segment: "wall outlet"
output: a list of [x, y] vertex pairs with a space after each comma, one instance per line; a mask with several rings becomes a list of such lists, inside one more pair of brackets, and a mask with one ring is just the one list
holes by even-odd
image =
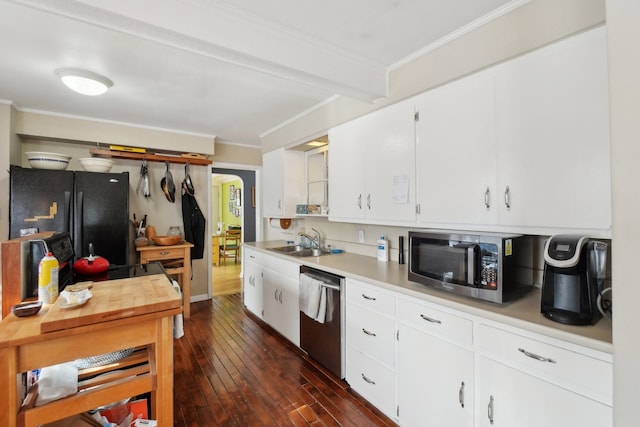
[[361, 243], [365, 243], [365, 236], [364, 229], [359, 229], [358, 232], [358, 242]]

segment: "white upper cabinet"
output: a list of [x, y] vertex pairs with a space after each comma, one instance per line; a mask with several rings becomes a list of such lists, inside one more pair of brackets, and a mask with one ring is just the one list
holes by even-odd
[[262, 194], [263, 217], [285, 218], [295, 216], [296, 212], [296, 204], [305, 203], [304, 174], [304, 153], [300, 151], [288, 150], [282, 148], [263, 154]]
[[412, 101], [398, 103], [336, 127], [329, 131], [329, 193], [330, 219], [339, 221], [370, 222], [398, 224], [411, 224], [415, 222], [415, 141], [414, 108]]
[[497, 193], [503, 199], [500, 223], [505, 225], [609, 230], [611, 225], [609, 117], [606, 30], [602, 27], [570, 38], [495, 67], [496, 98], [496, 132], [498, 160]]
[[419, 116], [416, 127], [418, 170], [418, 203], [420, 207], [419, 223], [446, 227], [452, 224], [493, 224], [497, 223], [496, 185], [495, 111], [493, 73], [481, 72], [435, 89], [416, 97], [416, 106]]
[[419, 225], [432, 227], [519, 232], [531, 234], [550, 234], [562, 231], [578, 230], [608, 235], [611, 226], [610, 161], [606, 43], [605, 29], [599, 28], [567, 39], [518, 58], [434, 89], [415, 98], [419, 119], [416, 125], [417, 140]]

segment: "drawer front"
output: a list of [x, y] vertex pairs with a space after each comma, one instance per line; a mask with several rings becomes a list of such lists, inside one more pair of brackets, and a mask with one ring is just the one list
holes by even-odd
[[141, 261], [153, 261], [183, 258], [185, 254], [185, 250], [182, 248], [157, 248], [157, 249], [140, 252], [140, 257]]
[[396, 376], [394, 372], [368, 357], [353, 347], [347, 346], [346, 377], [347, 381], [354, 390], [391, 418], [397, 419], [396, 412]]
[[246, 263], [247, 262], [253, 262], [260, 265], [262, 262], [262, 256], [261, 252], [255, 250], [247, 247], [243, 247], [243, 255]]
[[293, 261], [286, 260], [278, 257], [265, 254], [262, 254], [262, 263], [263, 269], [268, 269], [278, 273], [286, 277], [297, 281], [299, 277], [300, 268], [300, 264]]
[[394, 319], [362, 307], [356, 304], [348, 304], [346, 312], [346, 341], [348, 345], [354, 346], [366, 354], [383, 363], [391, 367], [395, 367], [395, 321]]
[[347, 278], [346, 285], [347, 297], [348, 301], [356, 302], [370, 309], [379, 311], [379, 312], [393, 316], [395, 313], [395, 304], [396, 298], [392, 295], [385, 292], [370, 284], [349, 278]]
[[429, 304], [413, 300], [398, 299], [398, 320], [417, 329], [461, 345], [471, 346], [473, 342], [473, 322], [468, 319], [434, 308]]
[[521, 370], [534, 376], [564, 387], [597, 400], [608, 405], [612, 405], [612, 363], [579, 352], [574, 349], [563, 348], [544, 341], [544, 337], [523, 331], [522, 334], [507, 331], [481, 323], [478, 327], [478, 345], [483, 353], [505, 364]]

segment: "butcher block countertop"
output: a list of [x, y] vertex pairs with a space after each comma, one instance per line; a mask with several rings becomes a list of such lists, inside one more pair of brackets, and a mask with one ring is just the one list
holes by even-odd
[[541, 292], [539, 288], [535, 288], [526, 295], [511, 302], [496, 304], [450, 293], [436, 289], [408, 280], [408, 264], [399, 265], [397, 261], [378, 262], [377, 258], [349, 253], [333, 254], [316, 257], [295, 257], [269, 250], [270, 248], [287, 245], [285, 241], [262, 241], [244, 244], [270, 255], [279, 257], [340, 275], [357, 279], [409, 296], [418, 298], [492, 320], [600, 351], [612, 353], [612, 319], [603, 318], [594, 326], [576, 326], [560, 324], [544, 317], [540, 312], [540, 304]]
[[45, 305], [37, 315], [23, 318], [16, 317], [11, 314], [0, 323], [0, 348], [46, 338], [46, 334], [84, 326], [96, 325], [118, 320], [127, 321], [135, 321], [136, 316], [146, 316], [161, 312], [166, 315], [168, 310], [173, 314], [179, 314], [182, 306], [181, 299], [164, 274], [127, 278], [93, 283], [91, 289], [92, 297], [83, 306], [65, 309], [61, 307], [62, 297], [58, 298], [55, 303]]

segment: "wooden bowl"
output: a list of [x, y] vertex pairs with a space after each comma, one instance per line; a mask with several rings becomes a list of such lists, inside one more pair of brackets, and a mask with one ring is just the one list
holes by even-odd
[[156, 245], [164, 246], [171, 245], [175, 245], [181, 242], [182, 240], [182, 236], [153, 236], [152, 239]]

